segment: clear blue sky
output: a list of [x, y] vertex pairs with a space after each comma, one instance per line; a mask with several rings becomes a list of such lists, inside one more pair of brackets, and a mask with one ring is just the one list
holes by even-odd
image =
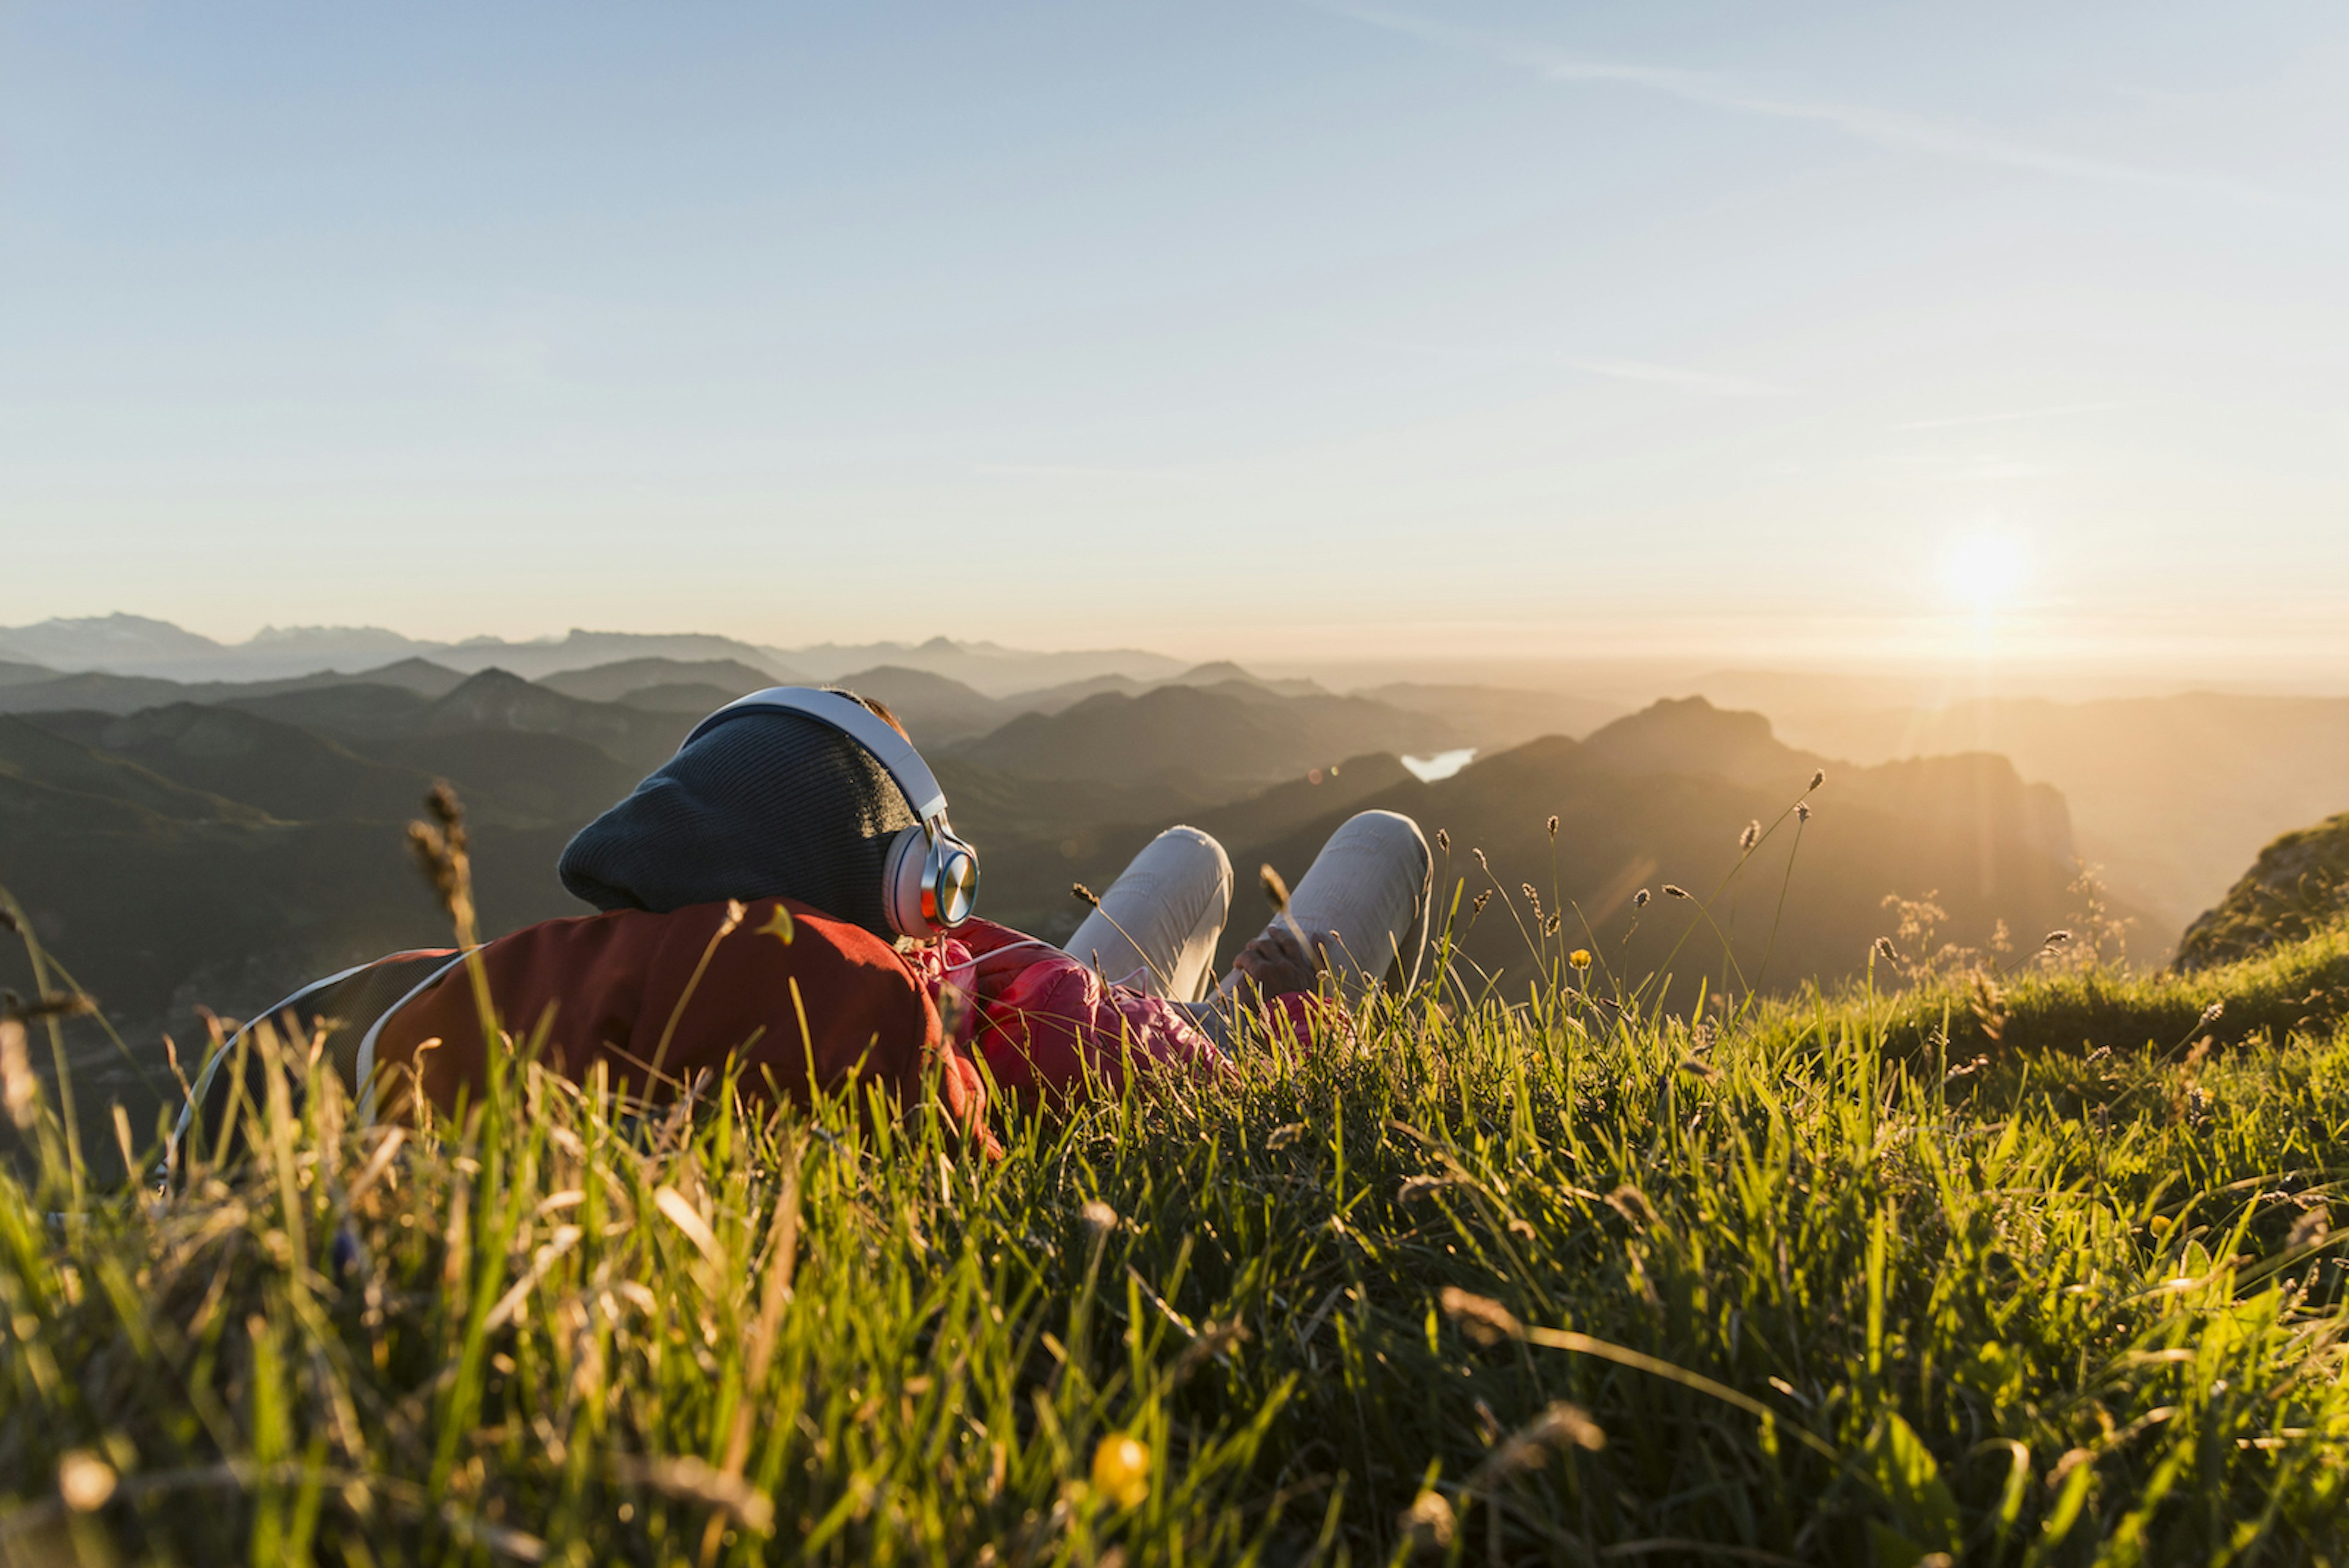
[[1987, 594], [2013, 648], [2127, 659], [2349, 660], [2349, 12], [2336, 4], [1351, 5], [0, 5], [0, 623], [128, 608], [234, 638], [265, 623], [369, 622], [425, 635], [692, 628], [784, 642], [946, 633], [1042, 645], [1134, 642], [1195, 653], [1614, 652], [1687, 647], [1820, 663], [1949, 646], [1951, 549], [2012, 562]]

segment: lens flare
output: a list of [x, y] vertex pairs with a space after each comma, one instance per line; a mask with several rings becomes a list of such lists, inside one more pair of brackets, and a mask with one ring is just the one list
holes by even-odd
[[2016, 605], [2028, 574], [2029, 562], [2022, 542], [2006, 535], [1984, 534], [1961, 536], [1951, 541], [1942, 553], [1940, 576], [1945, 590], [1955, 603], [1977, 615], [1987, 615]]

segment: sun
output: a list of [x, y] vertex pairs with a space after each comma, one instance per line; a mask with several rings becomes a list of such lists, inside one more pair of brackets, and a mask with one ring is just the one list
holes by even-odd
[[1980, 534], [1957, 536], [1949, 542], [1941, 554], [1940, 575], [1945, 592], [1961, 607], [1983, 618], [2016, 605], [2028, 575], [2029, 562], [2022, 543], [2009, 535]]

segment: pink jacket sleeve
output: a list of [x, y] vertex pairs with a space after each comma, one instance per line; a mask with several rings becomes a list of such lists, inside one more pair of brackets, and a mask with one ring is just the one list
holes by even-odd
[[1081, 1098], [1093, 1085], [1113, 1095], [1123, 1087], [1129, 1067], [1214, 1071], [1223, 1065], [1223, 1056], [1178, 1005], [1102, 979], [1080, 961], [1056, 947], [989, 922], [975, 920], [958, 929], [944, 957], [945, 982], [968, 999], [946, 1004], [999, 1084], [1019, 1097]]

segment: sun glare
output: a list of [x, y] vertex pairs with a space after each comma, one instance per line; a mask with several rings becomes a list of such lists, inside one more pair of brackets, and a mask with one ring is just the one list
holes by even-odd
[[1941, 555], [1941, 578], [1946, 593], [1961, 607], [1981, 617], [2011, 607], [2018, 601], [2029, 567], [2023, 544], [2010, 535], [1985, 534], [1961, 536], [1951, 541]]

